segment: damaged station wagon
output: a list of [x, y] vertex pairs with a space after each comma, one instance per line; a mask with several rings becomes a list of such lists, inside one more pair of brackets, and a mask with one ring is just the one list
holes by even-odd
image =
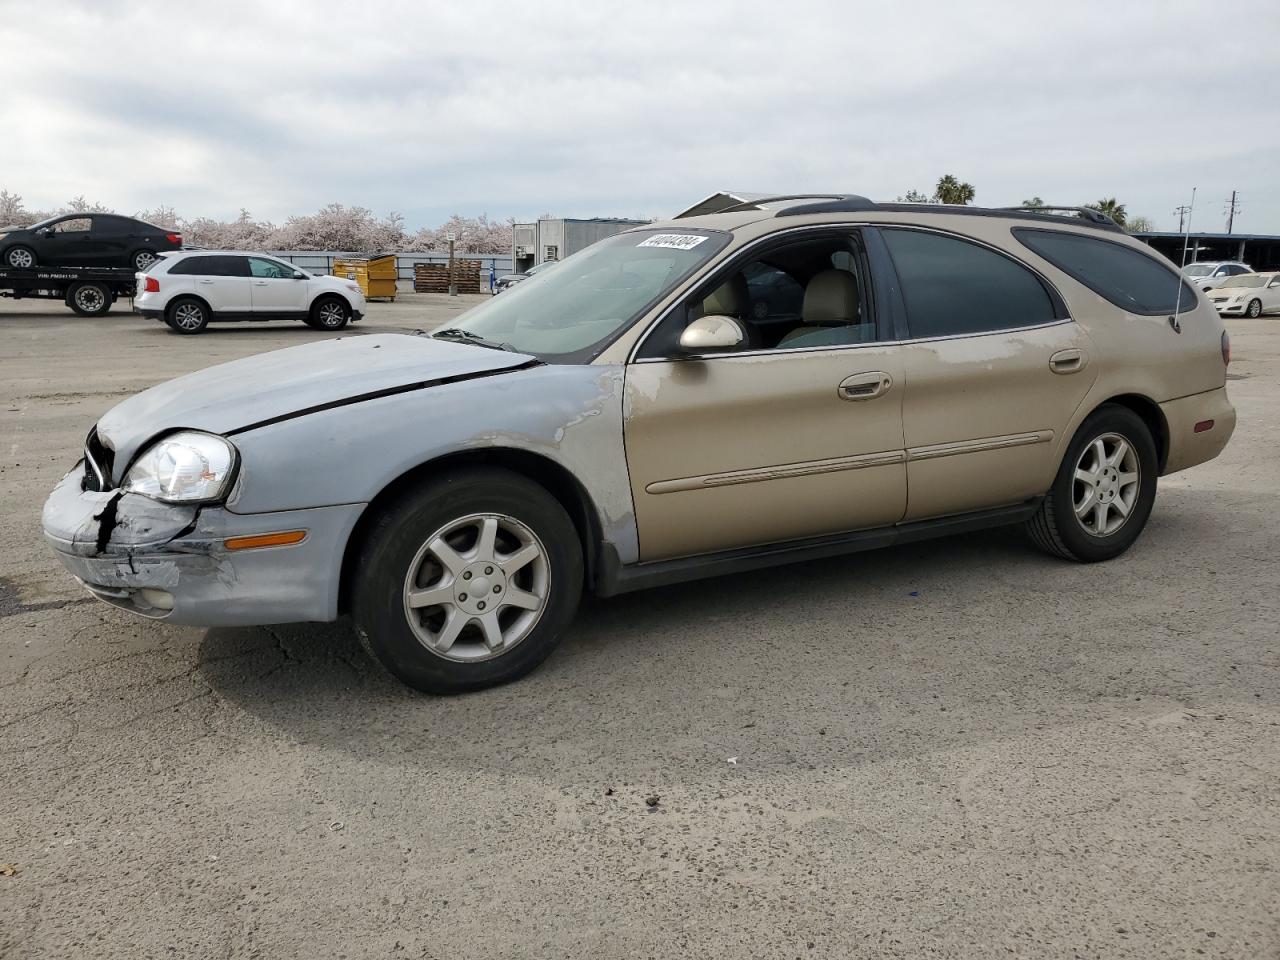
[[762, 199], [715, 214], [644, 226], [599, 242], [429, 335], [366, 335], [307, 344], [217, 366], [150, 389], [112, 408], [89, 432], [83, 459], [57, 486], [44, 509], [44, 531], [63, 563], [97, 597], [141, 616], [187, 625], [245, 625], [352, 618], [365, 645], [400, 680], [423, 691], [452, 692], [509, 681], [534, 669], [556, 646], [586, 589], [602, 595], [1005, 524], [1025, 524], [1034, 542], [1061, 558], [1091, 563], [1120, 555], [1140, 535], [1155, 502], [1157, 478], [1216, 457], [1230, 438], [1236, 419], [1224, 389], [1230, 345], [1216, 310], [1169, 265], [1100, 214], [875, 203], [854, 195]]

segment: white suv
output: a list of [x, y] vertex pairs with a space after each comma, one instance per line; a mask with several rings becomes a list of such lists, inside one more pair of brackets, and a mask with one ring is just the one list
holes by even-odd
[[292, 319], [301, 320], [319, 330], [336, 331], [364, 316], [365, 300], [357, 283], [344, 278], [310, 274], [282, 260], [264, 254], [233, 251], [185, 251], [164, 255], [144, 272], [138, 272], [134, 309], [144, 316], [163, 321], [178, 334], [202, 333], [210, 321]]

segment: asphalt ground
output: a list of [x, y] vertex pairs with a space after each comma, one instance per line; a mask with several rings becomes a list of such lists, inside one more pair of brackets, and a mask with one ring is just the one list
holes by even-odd
[[[325, 336], [300, 324], [216, 326], [192, 339], [120, 310], [98, 320], [77, 319], [57, 303], [0, 302], [0, 958], [924, 957], [1277, 958], [1280, 949], [1280, 318], [1230, 321], [1235, 353], [1229, 389], [1240, 416], [1235, 438], [1219, 460], [1162, 480], [1153, 519], [1135, 548], [1113, 563], [1077, 567], [1037, 553], [1016, 531], [1000, 530], [586, 603], [563, 647], [529, 679], [503, 688], [445, 700], [408, 692], [368, 661], [347, 624], [204, 630], [147, 623], [86, 597], [41, 542], [39, 509], [98, 416], [131, 392], [205, 365]], [[410, 295], [372, 308], [354, 332], [429, 329], [477, 299]]]

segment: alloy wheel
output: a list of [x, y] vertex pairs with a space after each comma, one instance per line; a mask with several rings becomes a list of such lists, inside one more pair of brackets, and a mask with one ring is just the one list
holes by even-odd
[[1087, 444], [1081, 454], [1075, 467], [1072, 498], [1075, 516], [1083, 529], [1094, 536], [1103, 537], [1113, 535], [1127, 522], [1137, 501], [1140, 490], [1141, 470], [1137, 451], [1125, 437], [1115, 433], [1105, 433]]
[[173, 314], [174, 324], [186, 330], [195, 330], [200, 328], [203, 322], [203, 309], [195, 303], [183, 303], [176, 307]]
[[34, 266], [34, 258], [30, 251], [20, 248], [10, 251], [7, 258], [10, 266], [17, 269], [26, 269]]
[[134, 265], [137, 270], [141, 271], [145, 271], [157, 261], [158, 257], [149, 251], [142, 251], [134, 256]]
[[1251, 318], [1258, 318], [1261, 314], [1261, 303], [1259, 299], [1255, 299], [1250, 301], [1247, 308], [1247, 315]]
[[411, 562], [403, 586], [403, 606], [408, 621], [419, 642], [436, 656], [455, 661], [485, 661], [507, 653], [529, 635], [545, 611], [550, 593], [550, 567], [545, 546], [528, 526], [510, 516], [486, 513], [470, 515], [451, 522], [428, 537]]
[[328, 301], [320, 305], [317, 312], [320, 323], [326, 327], [337, 327], [342, 325], [345, 320], [345, 311], [341, 305], [332, 301]]

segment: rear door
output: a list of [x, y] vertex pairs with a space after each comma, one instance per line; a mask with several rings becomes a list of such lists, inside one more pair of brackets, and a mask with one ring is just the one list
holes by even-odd
[[103, 215], [93, 217], [90, 232], [90, 242], [98, 259], [99, 266], [128, 266], [127, 258], [130, 251], [130, 222], [124, 218]]
[[252, 308], [255, 314], [274, 315], [303, 313], [307, 310], [308, 286], [306, 280], [298, 277], [299, 271], [285, 262], [266, 257], [247, 257], [251, 279]]
[[247, 257], [234, 255], [214, 255], [191, 258], [201, 261], [195, 269], [196, 292], [206, 300], [215, 314], [234, 315], [249, 315], [252, 311], [252, 297]]
[[1068, 317], [1063, 300], [1039, 274], [1007, 254], [972, 240], [930, 229], [902, 227], [878, 231], [897, 275], [905, 308], [903, 427], [907, 459], [908, 521], [1018, 503], [1044, 493], [1056, 469], [1058, 442], [1096, 376], [1088, 334]]

